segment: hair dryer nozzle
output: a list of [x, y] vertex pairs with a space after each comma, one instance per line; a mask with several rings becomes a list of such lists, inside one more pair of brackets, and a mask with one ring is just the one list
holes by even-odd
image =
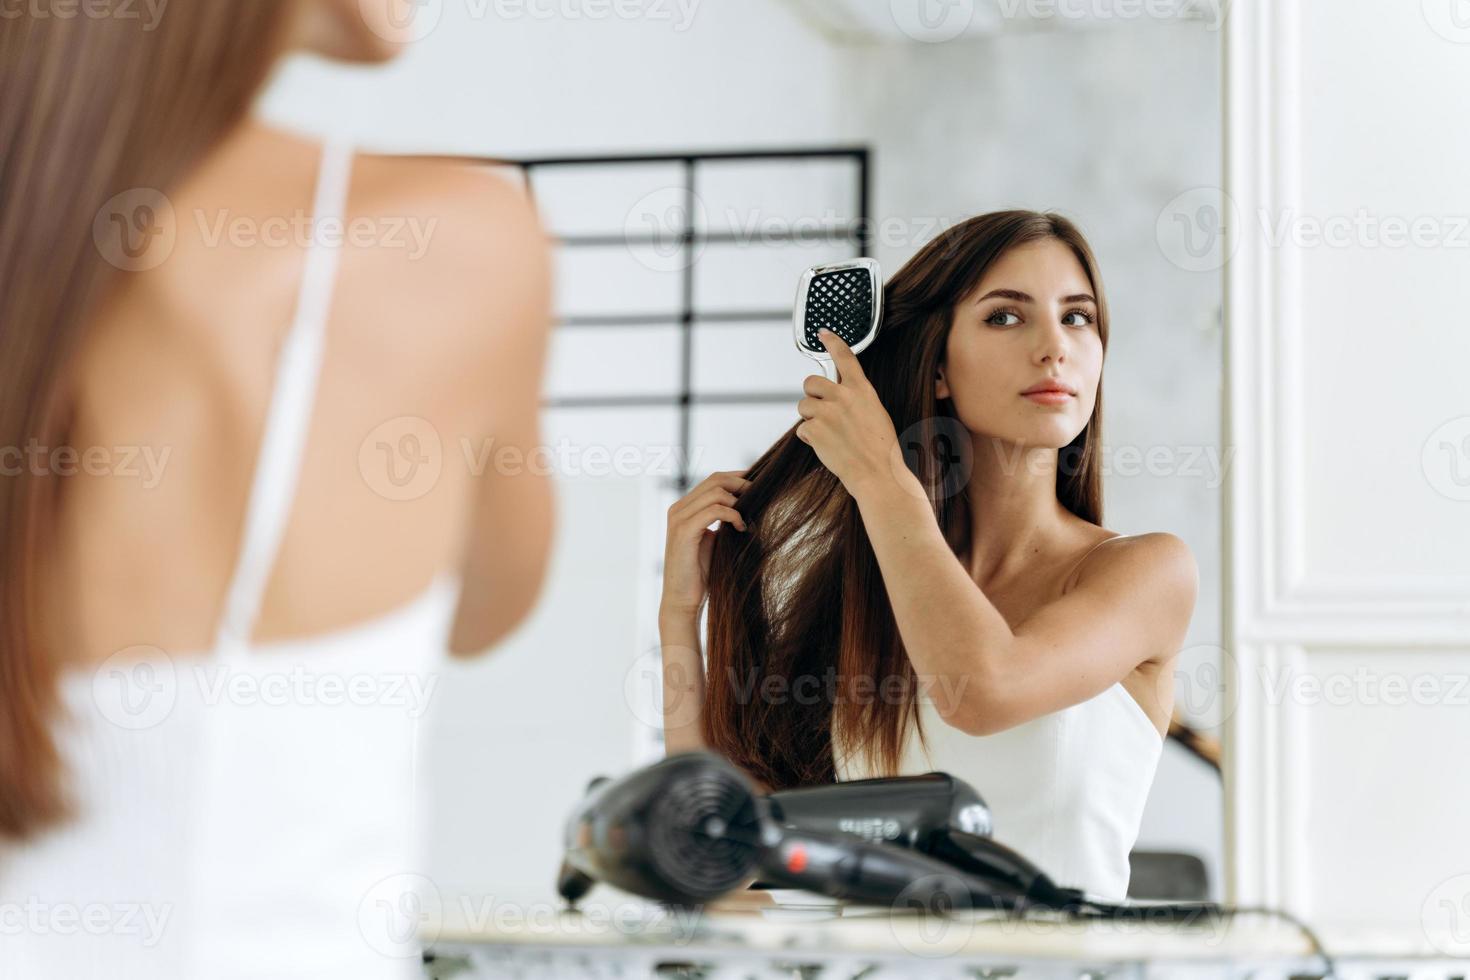
[[748, 778], [727, 760], [707, 751], [675, 755], [619, 779], [596, 782], [569, 820], [565, 832], [566, 858], [557, 884], [560, 895], [575, 903], [598, 879], [633, 893], [678, 904], [692, 905], [715, 899], [749, 883], [760, 859], [763, 805]]

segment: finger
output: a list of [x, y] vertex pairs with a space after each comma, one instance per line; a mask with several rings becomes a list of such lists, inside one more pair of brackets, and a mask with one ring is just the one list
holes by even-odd
[[697, 538], [715, 519], [725, 519], [743, 527], [744, 517], [733, 507], [721, 501], [707, 501], [702, 505], [689, 511], [687, 517], [674, 521], [669, 535], [672, 539]]
[[752, 481], [745, 478], [737, 471], [719, 471], [711, 474], [672, 504], [668, 510], [670, 516], [685, 510], [711, 488], [717, 487], [732, 493], [739, 494], [752, 485]]
[[711, 485], [717, 485], [729, 490], [737, 492], [745, 486], [749, 485], [751, 481], [745, 479], [740, 471], [714, 471], [706, 479], [696, 486], [695, 490]]
[[700, 512], [702, 522], [700, 526], [704, 528], [718, 519], [734, 525], [741, 531], [748, 530], [743, 516], [738, 511], [731, 507], [715, 504]]
[[816, 398], [831, 397], [839, 387], [837, 383], [830, 380], [823, 375], [812, 374], [806, 377], [803, 384], [803, 390], [805, 394]]
[[807, 397], [798, 401], [797, 406], [798, 414], [803, 418], [809, 420], [816, 417], [822, 403], [819, 399], [811, 397]]
[[826, 328], [819, 330], [819, 336], [824, 346], [831, 355], [839, 373], [839, 384], [849, 384], [855, 381], [866, 380], [856, 356], [842, 338]]
[[683, 515], [699, 509], [714, 500], [730, 504], [737, 502], [736, 492], [708, 480], [703, 482], [670, 507], [668, 513], [669, 522], [674, 523], [683, 520]]
[[691, 501], [691, 509], [698, 511], [712, 504], [718, 504], [734, 507], [738, 501], [737, 496], [732, 492], [719, 487], [713, 487]]

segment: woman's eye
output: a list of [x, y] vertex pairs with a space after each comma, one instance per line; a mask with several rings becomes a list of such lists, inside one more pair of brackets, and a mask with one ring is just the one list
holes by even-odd
[[997, 322], [997, 317], [1011, 317], [1018, 322], [1020, 318], [1016, 313], [1008, 310], [998, 310], [987, 317], [986, 322], [996, 326], [1007, 326], [1014, 325], [1013, 323]]
[[1075, 326], [1086, 326], [1091, 325], [1094, 321], [1093, 316], [1082, 310], [1070, 311], [1064, 318], [1064, 320], [1075, 317], [1079, 319], [1068, 324]]

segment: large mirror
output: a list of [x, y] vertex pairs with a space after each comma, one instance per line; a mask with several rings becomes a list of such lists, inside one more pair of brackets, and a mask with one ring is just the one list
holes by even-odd
[[[1128, 535], [1170, 534], [1185, 542], [1198, 568], [1198, 597], [1164, 683], [1175, 702], [1160, 755], [1107, 760], [1095, 783], [1100, 808], [1120, 786], [1148, 786], [1128, 860], [1130, 897], [1222, 899], [1221, 511], [1228, 454], [1222, 450], [1221, 24], [1208, 3], [1033, 3], [1026, 0], [650, 0], [629, 4], [428, 4], [415, 46], [389, 68], [369, 72], [298, 58], [274, 81], [263, 106], [273, 121], [314, 131], [341, 126], [381, 153], [440, 153], [481, 160], [529, 187], [555, 245], [557, 319], [543, 404], [547, 456], [556, 473], [557, 519], [553, 563], [536, 611], [494, 655], [458, 666], [438, 688], [425, 724], [430, 878], [444, 901], [550, 902], [565, 817], [593, 777], [625, 771], [666, 754], [660, 615], [669, 510], [714, 471], [745, 471], [798, 422], [805, 378], [821, 372], [793, 346], [791, 316], [797, 281], [807, 267], [867, 255], [891, 278], [924, 248], [975, 216], [1012, 208], [1059, 213], [1086, 238], [1107, 295], [1109, 323], [1099, 455], [1103, 528]], [[974, 788], [998, 804], [996, 837], [1007, 840], [1006, 811], [1024, 790], [1015, 771], [1038, 747], [1008, 732], [965, 737], [993, 741], [994, 786], [977, 769]], [[1135, 725], [1122, 746], [1147, 744], [1127, 710], [1076, 723]], [[1072, 275], [1081, 267], [1066, 248], [1050, 256]], [[1050, 374], [1059, 362], [1040, 354], [1031, 366]]]

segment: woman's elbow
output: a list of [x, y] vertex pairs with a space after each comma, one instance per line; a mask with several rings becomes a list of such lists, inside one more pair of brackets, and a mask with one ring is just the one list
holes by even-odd
[[941, 719], [950, 727], [970, 736], [979, 737], [993, 734], [1004, 729], [995, 725], [993, 716], [983, 710], [967, 706], [941, 715]]
[[[540, 604], [548, 577], [554, 531], [552, 524], [548, 519], [530, 558], [516, 564], [514, 574], [499, 575], [491, 596], [481, 602], [471, 595], [463, 595], [449, 638], [449, 652], [457, 658], [472, 659], [491, 652], [525, 623]], [[479, 587], [467, 581], [465, 589]]]
[[526, 621], [539, 602], [540, 589], [517, 590], [517, 596], [495, 604], [494, 614], [478, 622], [472, 617], [457, 617], [449, 641], [449, 652], [458, 659], [475, 659], [491, 652]]
[[997, 702], [996, 698], [984, 696], [983, 691], [993, 691], [997, 689], [990, 685], [976, 685], [982, 689], [966, 691], [945, 703], [937, 698], [934, 703], [939, 717], [950, 727], [970, 736], [978, 737], [992, 735], [1012, 727], [1015, 722], [1009, 718], [1006, 706]]

